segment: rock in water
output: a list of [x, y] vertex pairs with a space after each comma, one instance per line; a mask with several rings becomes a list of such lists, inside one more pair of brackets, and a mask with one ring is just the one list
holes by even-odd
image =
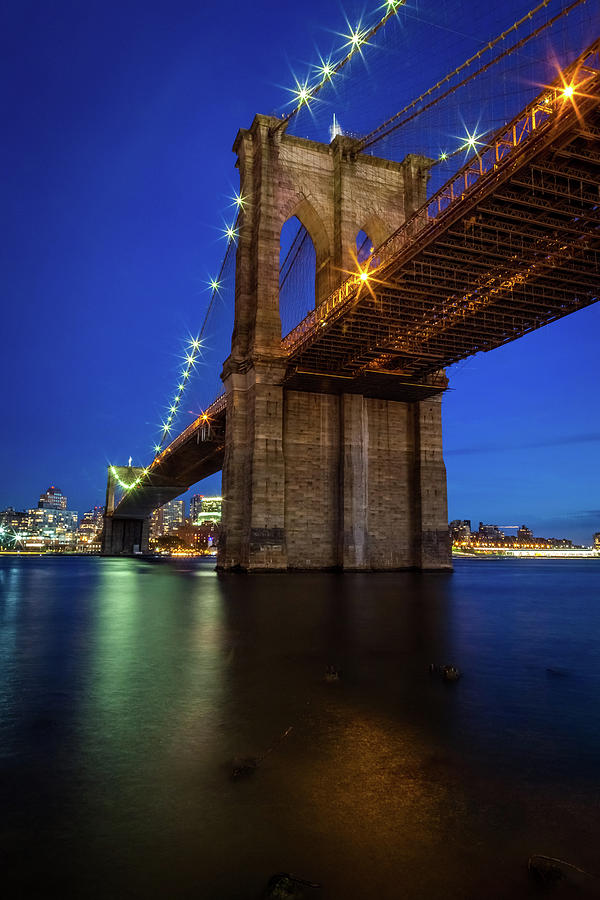
[[299, 900], [306, 895], [306, 888], [310, 891], [321, 886], [288, 873], [278, 873], [270, 878], [266, 889], [263, 895], [264, 900]]
[[257, 770], [259, 762], [255, 757], [248, 757], [246, 758], [236, 758], [233, 763], [231, 774], [232, 778], [237, 779], [251, 776]]

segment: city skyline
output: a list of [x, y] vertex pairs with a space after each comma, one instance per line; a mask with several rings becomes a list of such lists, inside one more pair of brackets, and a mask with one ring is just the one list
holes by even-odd
[[[6, 170], [13, 174], [6, 191], [5, 261], [6, 331], [12, 336], [2, 360], [4, 383], [16, 385], [17, 400], [4, 394], [5, 440], [0, 451], [3, 472], [12, 474], [0, 484], [0, 507], [26, 508], [40, 483], [66, 484], [76, 510], [103, 504], [107, 464], [148, 463], [162, 409], [168, 401], [184, 337], [197, 331], [209, 298], [205, 289], [222, 255], [222, 218], [237, 185], [230, 148], [238, 128], [248, 127], [255, 113], [284, 108], [299, 60], [316, 59], [314, 46], [332, 42], [331, 29], [345, 28], [338, 9], [309, 1], [301, 10], [262, 2], [258, 8], [266, 15], [276, 12], [283, 43], [281, 52], [252, 55], [253, 78], [241, 79], [235, 73], [260, 39], [261, 23], [256, 7], [238, 10], [236, 29], [229, 28], [229, 9], [215, 6], [209, 17], [187, 2], [148, 9], [135, 3], [125, 10], [110, 3], [90, 16], [60, 4], [52, 12], [53, 27], [60, 31], [63, 53], [53, 52], [46, 11], [9, 7], [5, 31], [11, 38], [3, 84], [10, 85], [8, 138], [2, 152]], [[582, 543], [598, 528], [600, 488], [596, 460], [599, 445], [596, 349], [600, 312], [597, 304], [485, 355], [481, 354], [449, 369], [450, 389], [444, 399], [444, 449], [448, 474], [449, 520], [485, 509], [492, 522], [526, 517], [540, 534], [564, 533]], [[185, 427], [198, 412], [192, 388], [177, 427]], [[220, 493], [220, 477], [213, 476], [190, 492]], [[32, 425], [47, 437], [40, 445], [30, 439]], [[348, 17], [361, 11], [347, 7]]]

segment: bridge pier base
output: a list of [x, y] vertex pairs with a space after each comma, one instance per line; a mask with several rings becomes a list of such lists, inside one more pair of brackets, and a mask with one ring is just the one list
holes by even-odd
[[102, 546], [102, 556], [131, 556], [139, 554], [147, 554], [149, 550], [149, 531], [150, 523], [149, 519], [137, 519], [117, 518], [107, 514], [104, 518], [104, 524]]
[[372, 398], [357, 394], [332, 394], [285, 390], [280, 384], [266, 383], [266, 371], [230, 376], [225, 462], [223, 472], [223, 512], [218, 564], [219, 569], [249, 571], [316, 570], [376, 571], [407, 569], [450, 571], [452, 567], [447, 522], [446, 476], [442, 453], [440, 396], [411, 402]]

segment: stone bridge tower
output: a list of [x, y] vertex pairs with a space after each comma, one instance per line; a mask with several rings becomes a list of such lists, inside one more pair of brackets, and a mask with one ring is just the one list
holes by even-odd
[[322, 389], [299, 390], [283, 387], [287, 361], [281, 346], [281, 321], [279, 311], [279, 259], [281, 226], [295, 215], [310, 233], [316, 252], [316, 303], [325, 298], [355, 266], [352, 255], [361, 228], [377, 247], [426, 199], [429, 159], [410, 155], [401, 164], [357, 153], [355, 140], [339, 135], [328, 145], [288, 135], [277, 117], [256, 116], [249, 130], [240, 130], [234, 145], [240, 171], [241, 194], [245, 201], [240, 222], [236, 265], [235, 318], [231, 352], [222, 373], [228, 400], [223, 485], [222, 533], [218, 561], [219, 569], [266, 570], [311, 569], [384, 570], [408, 568], [448, 570], [451, 566], [447, 521], [446, 478], [442, 456], [440, 396], [418, 401], [343, 393], [325, 380]]

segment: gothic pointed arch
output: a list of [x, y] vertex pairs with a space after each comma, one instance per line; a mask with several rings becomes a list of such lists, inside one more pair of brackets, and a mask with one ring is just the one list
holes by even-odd
[[379, 216], [373, 213], [368, 216], [363, 223], [361, 229], [369, 239], [374, 249], [381, 245], [392, 233], [393, 228], [389, 225]]
[[315, 291], [315, 305], [327, 296], [334, 286], [331, 279], [331, 263], [332, 255], [331, 240], [323, 221], [312, 202], [302, 193], [298, 193], [287, 206], [285, 213], [285, 219], [282, 223], [282, 227], [288, 219], [295, 216], [304, 227], [310, 236], [315, 250], [316, 260]]

